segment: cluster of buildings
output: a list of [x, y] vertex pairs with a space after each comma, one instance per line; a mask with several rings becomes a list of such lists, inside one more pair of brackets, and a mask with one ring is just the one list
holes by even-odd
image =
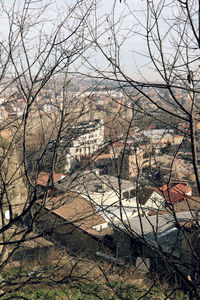
[[[191, 150], [188, 146], [180, 147], [184, 140], [183, 136], [178, 134], [175, 130], [166, 128], [139, 128], [135, 126], [128, 132], [114, 136], [107, 134], [105, 120], [94, 116], [87, 120], [83, 120], [67, 127], [60, 141], [58, 152], [64, 153], [64, 167], [62, 173], [52, 173], [40, 172], [37, 179], [34, 178], [33, 186], [37, 189], [37, 200], [24, 218], [24, 223], [29, 224], [34, 219], [33, 230], [54, 243], [64, 246], [73, 253], [86, 253], [114, 261], [137, 265], [137, 258], [143, 259], [150, 269], [155, 267], [155, 260], [161, 262], [165, 258], [171, 258], [177, 265], [181, 259], [184, 273], [196, 280], [200, 280], [196, 275], [199, 271], [193, 260], [199, 248], [199, 221], [200, 199], [196, 195], [194, 174], [191, 159]], [[83, 99], [81, 106], [86, 98], [90, 98], [89, 107], [92, 111], [97, 109], [102, 110], [109, 106], [117, 113], [123, 107], [127, 107], [127, 103], [122, 94], [112, 91], [89, 93], [83, 93], [81, 97], [79, 92], [73, 90], [73, 97], [78, 97]], [[36, 102], [36, 109], [50, 114], [63, 105], [60, 95], [54, 95], [57, 100], [53, 98], [51, 90], [43, 90]], [[2, 106], [0, 113], [0, 119], [22, 117], [26, 106], [24, 101], [20, 99], [17, 103], [0, 99]], [[41, 104], [40, 96], [44, 100]], [[181, 128], [188, 130], [181, 124]]]
[[106, 124], [103, 119], [93, 119], [93, 120], [81, 122], [73, 126], [69, 126], [62, 138], [61, 143], [62, 154], [65, 153], [64, 174], [70, 174], [78, 167], [83, 166], [92, 170], [96, 170], [100, 174], [106, 174], [110, 176], [120, 177], [122, 179], [133, 181], [139, 180], [148, 185], [159, 186], [170, 180], [182, 182], [186, 182], [192, 186], [196, 183], [192, 169], [191, 150], [187, 147], [182, 147], [176, 155], [176, 159], [173, 159], [174, 154], [183, 141], [183, 136], [179, 135], [172, 130], [166, 129], [150, 129], [141, 131], [137, 128], [134, 128], [129, 135], [123, 136], [111, 136], [106, 134]]
[[[138, 185], [138, 183], [107, 175], [99, 175], [95, 170], [79, 171], [74, 172], [71, 176], [60, 174], [53, 174], [53, 183], [49, 181], [49, 174], [43, 172], [39, 178], [37, 184], [46, 191], [48, 188], [48, 197], [44, 200], [42, 192], [39, 197], [31, 212], [31, 218], [36, 219], [35, 225], [38, 232], [48, 239], [65, 247], [73, 253], [95, 256], [118, 264], [127, 263], [150, 272], [160, 267], [163, 272], [163, 260], [169, 261], [170, 265], [175, 263], [178, 268], [188, 276], [193, 276], [198, 273], [198, 267], [195, 263], [195, 258], [199, 250], [199, 220], [200, 198], [192, 195], [192, 188], [186, 183], [171, 182], [158, 188]], [[144, 264], [138, 264], [142, 260]]]
[[[94, 91], [90, 90], [87, 85], [80, 85], [80, 80], [78, 83], [76, 80], [76, 88], [74, 88], [74, 84], [69, 79], [69, 88], [67, 93], [63, 97], [63, 88], [61, 83], [58, 83], [56, 87], [54, 83], [48, 87], [41, 89], [37, 95], [33, 104], [31, 108], [32, 111], [38, 111], [42, 114], [53, 114], [58, 113], [62, 109], [75, 104], [77, 109], [83, 106], [87, 107], [87, 110], [94, 111], [104, 111], [106, 110], [118, 112], [120, 110], [127, 110], [125, 105], [128, 101], [122, 92], [117, 91], [113, 89], [108, 90]], [[22, 118], [26, 109], [27, 103], [26, 99], [20, 94], [16, 88], [9, 89], [9, 90], [0, 96], [0, 122], [9, 119], [15, 119]]]
[[[199, 247], [199, 222], [200, 198], [196, 196], [192, 185], [194, 181], [191, 162], [178, 157], [172, 162], [174, 155], [164, 154], [163, 150], [170, 145], [176, 147], [182, 142], [182, 137], [170, 130], [164, 129], [160, 130], [152, 129], [141, 131], [136, 130], [134, 135], [119, 138], [111, 143], [104, 134], [105, 125], [103, 121], [95, 119], [89, 122], [82, 122], [75, 126], [70, 127], [68, 133], [72, 138], [66, 150], [66, 165], [64, 173], [56, 174], [50, 174], [43, 172], [38, 177], [37, 186], [40, 190], [37, 203], [32, 210], [31, 217], [35, 218], [33, 213], [38, 213], [38, 207], [40, 212], [37, 216], [36, 228], [51, 240], [64, 246], [73, 252], [84, 252], [118, 263], [129, 263], [140, 268], [138, 261], [145, 262], [147, 271], [158, 269], [156, 265], [162, 266], [164, 260], [169, 262], [169, 270], [172, 262], [179, 270], [194, 280], [199, 281], [198, 272], [198, 267], [195, 260]], [[80, 162], [79, 167], [70, 172], [74, 159]], [[158, 169], [163, 176], [158, 179], [155, 174]], [[44, 191], [48, 196], [44, 201]], [[182, 177], [177, 176], [180, 171]]]

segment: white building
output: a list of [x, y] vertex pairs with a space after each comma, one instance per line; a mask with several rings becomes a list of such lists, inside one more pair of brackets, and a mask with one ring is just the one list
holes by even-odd
[[105, 223], [92, 227], [98, 231], [107, 229], [113, 221], [121, 220], [122, 221], [140, 215], [147, 214], [153, 210], [157, 212], [163, 209], [165, 204], [165, 198], [152, 188], [146, 189], [142, 188], [138, 190], [135, 183], [112, 176], [106, 175], [100, 175], [95, 172], [88, 171], [74, 173], [61, 182], [56, 185], [56, 188], [64, 192], [74, 192], [81, 197], [87, 200], [94, 207], [96, 211], [105, 221]]
[[95, 152], [96, 151], [103, 145], [104, 141], [104, 126], [102, 121], [98, 119], [95, 119], [97, 120], [86, 122], [82, 122], [74, 126], [69, 128], [69, 134], [70, 134], [69, 138], [72, 139], [70, 146], [68, 149], [68, 153], [66, 155], [66, 159], [65, 172], [69, 171], [74, 161], [79, 161], [81, 156], [87, 156]]

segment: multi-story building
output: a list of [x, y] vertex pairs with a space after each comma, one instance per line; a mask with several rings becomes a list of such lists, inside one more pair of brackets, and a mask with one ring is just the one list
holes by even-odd
[[69, 142], [66, 148], [67, 152], [66, 157], [65, 172], [69, 172], [71, 168], [74, 161], [80, 161], [80, 157], [83, 156], [88, 156], [95, 152], [96, 151], [101, 148], [104, 142], [104, 127], [103, 123], [104, 122], [99, 119], [94, 119], [96, 120], [85, 122], [81, 122], [75, 125], [68, 128], [67, 137], [68, 135], [68, 141], [70, 138], [71, 142]]

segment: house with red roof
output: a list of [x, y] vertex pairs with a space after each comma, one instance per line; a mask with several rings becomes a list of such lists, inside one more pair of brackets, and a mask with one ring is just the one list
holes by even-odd
[[192, 188], [187, 185], [189, 184], [185, 183], [180, 183], [170, 182], [169, 184], [165, 184], [163, 187], [159, 188], [155, 188], [156, 191], [163, 195], [168, 205], [169, 204], [175, 204], [179, 202], [187, 200], [191, 195], [192, 197]]
[[124, 149], [128, 148], [127, 147], [127, 144], [121, 141], [115, 141], [117, 142], [113, 142], [112, 145], [111, 147], [110, 145], [109, 153], [113, 155], [118, 154], [124, 151]]
[[[53, 184], [54, 184], [60, 180], [66, 177], [65, 176], [65, 175], [61, 173], [55, 173], [54, 171], [52, 175], [48, 173], [44, 172], [40, 172], [38, 176], [37, 183], [37, 185], [43, 186], [52, 185], [52, 181], [53, 179]], [[52, 177], [50, 181], [50, 179], [51, 175]]]
[[53, 174], [48, 173], [44, 172], [40, 172], [38, 175], [38, 177], [35, 183], [36, 183], [37, 191], [37, 198], [42, 198], [45, 191], [48, 192], [48, 195], [53, 194], [57, 194], [57, 190], [54, 188], [56, 183], [60, 182], [60, 180], [64, 179], [66, 175], [65, 175], [61, 173], [57, 173], [53, 172]]

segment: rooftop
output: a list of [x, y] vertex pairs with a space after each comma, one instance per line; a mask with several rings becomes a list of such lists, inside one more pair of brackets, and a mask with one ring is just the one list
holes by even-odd
[[105, 234], [100, 232], [99, 232], [92, 228], [93, 226], [105, 223], [105, 219], [101, 216], [99, 214], [91, 204], [86, 200], [81, 197], [76, 193], [66, 193], [61, 195], [53, 197], [50, 197], [46, 199], [45, 207], [65, 220], [69, 222], [73, 222], [73, 224], [85, 231], [91, 234], [97, 236]]
[[[106, 159], [104, 160], [108, 159], [112, 159], [113, 158], [113, 154], [110, 153], [106, 154], [108, 153], [103, 153], [99, 155], [95, 158], [95, 161], [101, 160], [101, 159], [103, 160]], [[115, 152], [115, 157], [119, 155], [121, 155], [116, 153]]]
[[127, 180], [123, 180], [113, 176], [105, 175], [99, 175], [94, 172], [88, 170], [82, 172], [78, 171], [74, 173], [70, 176], [63, 179], [60, 183], [56, 184], [56, 189], [67, 192], [73, 191], [86, 198], [91, 200], [95, 197], [94, 201], [100, 201], [100, 203], [104, 196], [104, 200], [108, 200], [108, 192], [110, 197], [114, 197], [120, 199], [121, 191], [129, 191], [135, 188], [135, 184]]
[[[49, 180], [51, 175], [52, 174], [44, 172], [40, 172], [38, 176], [37, 183], [39, 185], [43, 186], [47, 186]], [[62, 173], [55, 173], [55, 171], [52, 175], [53, 175], [53, 181], [54, 184], [65, 177], [66, 176]], [[49, 182], [51, 184], [52, 182]]]
[[191, 188], [185, 183], [168, 183], [170, 184], [165, 184], [163, 187], [159, 188], [155, 188], [155, 190], [163, 195], [168, 203], [170, 203], [174, 204], [174, 203], [186, 200], [188, 197], [192, 195], [192, 188]]
[[182, 229], [195, 220], [194, 216], [192, 212], [186, 211], [188, 212], [182, 212], [176, 213], [176, 217], [171, 214], [160, 215], [139, 217], [130, 218], [126, 221], [123, 220], [123, 222], [119, 221], [115, 222], [115, 228], [122, 230], [128, 235], [135, 238], [139, 239], [143, 242], [153, 246], [161, 248], [165, 251], [171, 253], [169, 255], [180, 256], [181, 250], [181, 245], [183, 237], [182, 233]]

